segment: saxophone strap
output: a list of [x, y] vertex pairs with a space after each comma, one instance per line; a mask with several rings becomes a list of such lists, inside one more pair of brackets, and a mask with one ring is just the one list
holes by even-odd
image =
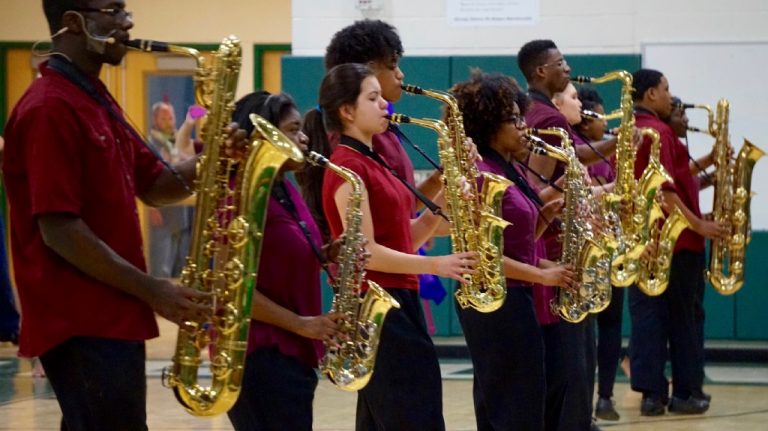
[[153, 146], [149, 144], [143, 136], [127, 121], [123, 115], [114, 109], [113, 104], [117, 106], [117, 103], [107, 91], [107, 96], [111, 100], [107, 100], [85, 74], [71, 62], [59, 57], [52, 57], [48, 62], [47, 67], [61, 75], [83, 91], [107, 110], [111, 117], [119, 122], [131, 136], [149, 150], [165, 168], [169, 170], [189, 194], [194, 193], [189, 184], [174, 167], [163, 158]]
[[544, 216], [541, 209], [544, 203], [522, 174], [515, 169], [513, 165], [502, 157], [499, 153], [492, 149], [488, 148], [487, 150], [480, 151], [483, 157], [496, 163], [503, 169], [506, 178], [510, 180], [522, 191], [524, 196], [532, 203], [538, 214], [548, 225], [552, 222]]
[[431, 157], [420, 147], [413, 143], [397, 124], [390, 122], [388, 129], [396, 135], [399, 139], [401, 143], [404, 142], [408, 144], [412, 148], [416, 151], [430, 164], [437, 170], [442, 173], [443, 171], [443, 167]]
[[448, 221], [450, 221], [439, 206], [423, 194], [411, 184], [403, 178], [392, 168], [385, 161], [380, 155], [364, 144], [352, 138], [342, 135], [341, 140], [341, 144], [350, 148], [373, 160], [379, 164], [392, 174], [397, 179], [418, 199], [434, 214], [439, 216]]
[[313, 239], [306, 222], [300, 218], [295, 204], [291, 198], [283, 180], [276, 180], [272, 190], [273, 195], [284, 209], [288, 212], [300, 228], [306, 240], [319, 262], [321, 267], [328, 276], [331, 282], [334, 283], [334, 278], [331, 273], [328, 266], [328, 261], [323, 254], [320, 248]]

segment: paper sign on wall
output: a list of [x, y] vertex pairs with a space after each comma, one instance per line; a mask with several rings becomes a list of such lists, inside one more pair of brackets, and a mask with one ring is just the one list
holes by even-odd
[[448, 24], [454, 26], [510, 26], [533, 25], [539, 21], [539, 0], [446, 0]]

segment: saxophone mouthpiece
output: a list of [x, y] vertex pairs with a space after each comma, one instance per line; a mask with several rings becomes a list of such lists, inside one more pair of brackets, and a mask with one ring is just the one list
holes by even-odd
[[599, 119], [603, 118], [603, 115], [593, 111], [585, 109], [584, 108], [581, 112], [581, 117], [587, 119]]
[[424, 93], [424, 91], [421, 87], [414, 85], [408, 84], [404, 84], [400, 86], [403, 90], [409, 93], [416, 94], [420, 95]]
[[386, 118], [390, 120], [391, 122], [396, 123], [400, 123], [404, 124], [409, 123], [411, 122], [411, 118], [408, 116], [404, 114], [392, 113], [391, 115], [387, 115]]
[[702, 129], [695, 127], [688, 127], [687, 130], [692, 132], [703, 133], [708, 133], [708, 132]]
[[330, 161], [324, 156], [314, 151], [309, 151], [306, 155], [307, 159], [310, 164], [321, 167], [325, 167]]
[[169, 52], [169, 44], [162, 42], [152, 40], [144, 39], [134, 39], [124, 42], [125, 46], [137, 50], [147, 52]]
[[593, 82], [591, 77], [590, 77], [579, 75], [580, 76], [573, 77], [572, 76], [571, 81], [582, 84], [589, 83]]

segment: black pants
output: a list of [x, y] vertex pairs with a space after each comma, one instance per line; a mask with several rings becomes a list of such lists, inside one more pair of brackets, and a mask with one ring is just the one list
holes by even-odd
[[655, 297], [646, 296], [635, 286], [630, 287], [629, 302], [632, 325], [630, 358], [631, 358], [631, 385], [633, 390], [641, 392], [647, 397], [654, 397], [664, 399], [668, 397], [668, 385], [664, 372], [669, 345], [669, 355], [672, 365], [673, 384], [672, 395], [681, 398], [688, 398], [694, 390], [700, 389], [703, 382], [703, 323], [704, 319], [702, 302], [704, 283], [704, 254], [683, 250], [675, 253], [672, 260], [669, 286], [664, 293]]
[[445, 427], [442, 411], [442, 386], [440, 369], [435, 348], [427, 331], [421, 304], [416, 290], [387, 288], [386, 290], [400, 303], [400, 309], [391, 309], [384, 322], [373, 375], [368, 383], [358, 394], [356, 421], [356, 430], [397, 431], [443, 431]]
[[56, 395], [63, 414], [62, 429], [67, 431], [118, 430], [132, 431], [147, 430], [146, 419], [146, 394], [145, 349], [143, 342], [84, 337], [75, 337], [57, 346], [39, 357], [48, 379]]
[[247, 356], [241, 392], [236, 403], [227, 413], [235, 429], [239, 431], [253, 431], [312, 430], [312, 405], [318, 380], [315, 370], [302, 364], [294, 358], [283, 354], [276, 348], [259, 348]]
[[544, 326], [546, 381], [545, 429], [549, 431], [585, 431], [590, 429], [592, 414], [592, 397], [594, 385], [595, 362], [595, 345], [593, 316], [588, 316], [584, 321], [574, 324], [563, 321], [558, 324]]
[[471, 308], [463, 309], [457, 305], [458, 314], [472, 359], [474, 371], [473, 394], [477, 427], [478, 431], [527, 430], [543, 430], [544, 399], [545, 391], [542, 336], [535, 315], [530, 289], [521, 287], [509, 287], [505, 301], [501, 308], [491, 313], [481, 313]]
[[[8, 262], [4, 240], [0, 244], [0, 334], [10, 338], [11, 334], [17, 334], [19, 331], [19, 314], [16, 308], [8, 268]], [[4, 220], [0, 216], [0, 238], [5, 238]]]
[[608, 307], [597, 315], [598, 342], [597, 347], [598, 381], [598, 395], [602, 398], [611, 398], [613, 395], [613, 389], [619, 360], [621, 353], [621, 336], [624, 298], [624, 288], [620, 288], [612, 287], [612, 296], [611, 301]]

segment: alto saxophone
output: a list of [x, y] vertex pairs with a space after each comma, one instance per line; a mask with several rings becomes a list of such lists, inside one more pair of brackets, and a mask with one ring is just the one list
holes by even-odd
[[[434, 90], [427, 90], [411, 85], [404, 85], [403, 90], [409, 93], [426, 96], [440, 101], [446, 105], [446, 123], [438, 120], [412, 118], [401, 114], [391, 115], [391, 121], [399, 123], [410, 123], [434, 130], [438, 136], [438, 148], [443, 170], [446, 204], [451, 224], [450, 234], [453, 253], [477, 252], [480, 259], [475, 273], [463, 275], [468, 283], [460, 283], [455, 293], [456, 300], [463, 309], [471, 307], [480, 312], [487, 313], [500, 308], [506, 297], [506, 278], [503, 271], [503, 230], [511, 224], [501, 217], [501, 200], [506, 189], [512, 185], [511, 181], [501, 176], [486, 172], [480, 173], [464, 146], [465, 136], [463, 117], [456, 100], [451, 94]], [[469, 184], [468, 196], [463, 191], [463, 180]], [[477, 189], [477, 178], [483, 178], [482, 189]]]
[[368, 292], [361, 298], [361, 288], [365, 272], [362, 266], [362, 254], [365, 253], [364, 244], [365, 238], [361, 231], [362, 215], [360, 208], [362, 197], [362, 181], [357, 174], [346, 168], [335, 165], [318, 153], [310, 152], [306, 158], [311, 164], [331, 170], [352, 186], [345, 215], [346, 225], [343, 245], [339, 254], [337, 276], [334, 281], [334, 297], [331, 308], [331, 313], [341, 313], [345, 318], [339, 322], [340, 337], [335, 337], [325, 342], [326, 353], [321, 362], [320, 369], [338, 388], [348, 391], [356, 391], [364, 388], [372, 376], [382, 330], [387, 313], [393, 308], [400, 308], [399, 303], [387, 292], [376, 283], [368, 280]]
[[713, 118], [712, 111], [707, 105], [694, 105], [694, 107], [706, 109], [708, 113], [708, 133], [715, 137], [714, 152], [714, 162], [715, 166], [713, 214], [714, 220], [724, 224], [729, 230], [729, 235], [724, 239], [711, 239], [710, 260], [706, 275], [715, 290], [722, 295], [732, 295], [743, 286], [744, 280], [746, 249], [751, 233], [750, 207], [751, 203], [751, 179], [754, 166], [759, 159], [765, 155], [764, 151], [745, 139], [734, 161], [729, 160], [728, 151], [730, 145], [729, 126], [729, 102], [722, 98], [717, 105], [716, 118]]
[[[227, 412], [237, 399], [242, 381], [250, 320], [251, 299], [256, 280], [268, 201], [273, 180], [283, 163], [290, 159], [300, 163], [304, 157], [297, 146], [263, 118], [251, 115], [256, 131], [246, 161], [231, 158], [224, 153], [225, 129], [230, 123], [234, 106], [234, 98], [241, 62], [241, 45], [237, 38], [231, 36], [224, 39], [214, 56], [212, 65], [208, 66], [197, 50], [154, 41], [132, 40], [127, 45], [135, 49], [157, 52], [170, 52], [193, 57], [198, 65], [194, 79], [196, 103], [205, 107], [208, 111], [201, 135], [204, 146], [197, 167], [195, 215], [189, 254], [180, 281], [186, 287], [212, 294], [212, 308], [209, 317], [203, 321], [185, 321], [180, 325], [172, 366], [163, 372], [163, 384], [172, 388], [177, 399], [189, 413], [199, 416], [211, 416]], [[197, 381], [202, 349], [210, 358], [211, 386], [203, 386]]]
[[[531, 152], [552, 158], [565, 164], [565, 205], [562, 217], [562, 237], [563, 249], [560, 261], [573, 267], [575, 271], [576, 286], [572, 289], [559, 288], [552, 304], [552, 310], [566, 321], [577, 323], [581, 321], [590, 313], [596, 313], [603, 310], [609, 305], [612, 293], [610, 280], [611, 262], [611, 254], [601, 246], [602, 242], [592, 229], [591, 220], [595, 217], [601, 217], [589, 184], [585, 180], [582, 166], [577, 157], [568, 133], [559, 127], [548, 129], [528, 129], [527, 134]], [[562, 148], [554, 147], [536, 136], [538, 135], [553, 135], [561, 138]]]
[[[609, 231], [613, 233], [613, 238], [605, 244], [606, 248], [613, 253], [611, 277], [612, 286], [626, 287], [634, 283], [638, 276], [641, 264], [639, 259], [648, 243], [641, 241], [654, 221], [649, 216], [659, 187], [665, 182], [672, 180], [662, 166], [658, 157], [658, 151], [652, 151], [649, 162], [640, 179], [636, 180], [634, 175], [635, 151], [633, 136], [635, 125], [632, 94], [633, 90], [633, 77], [628, 71], [617, 70], [598, 77], [588, 77], [580, 76], [572, 79], [576, 82], [598, 84], [617, 80], [621, 82], [621, 95], [619, 108], [603, 116], [605, 120], [617, 119], [621, 120], [617, 137], [616, 156], [616, 178], [613, 192], [604, 194], [602, 203], [604, 207]], [[640, 130], [644, 135], [651, 132]], [[654, 141], [658, 146], [658, 135]]]

